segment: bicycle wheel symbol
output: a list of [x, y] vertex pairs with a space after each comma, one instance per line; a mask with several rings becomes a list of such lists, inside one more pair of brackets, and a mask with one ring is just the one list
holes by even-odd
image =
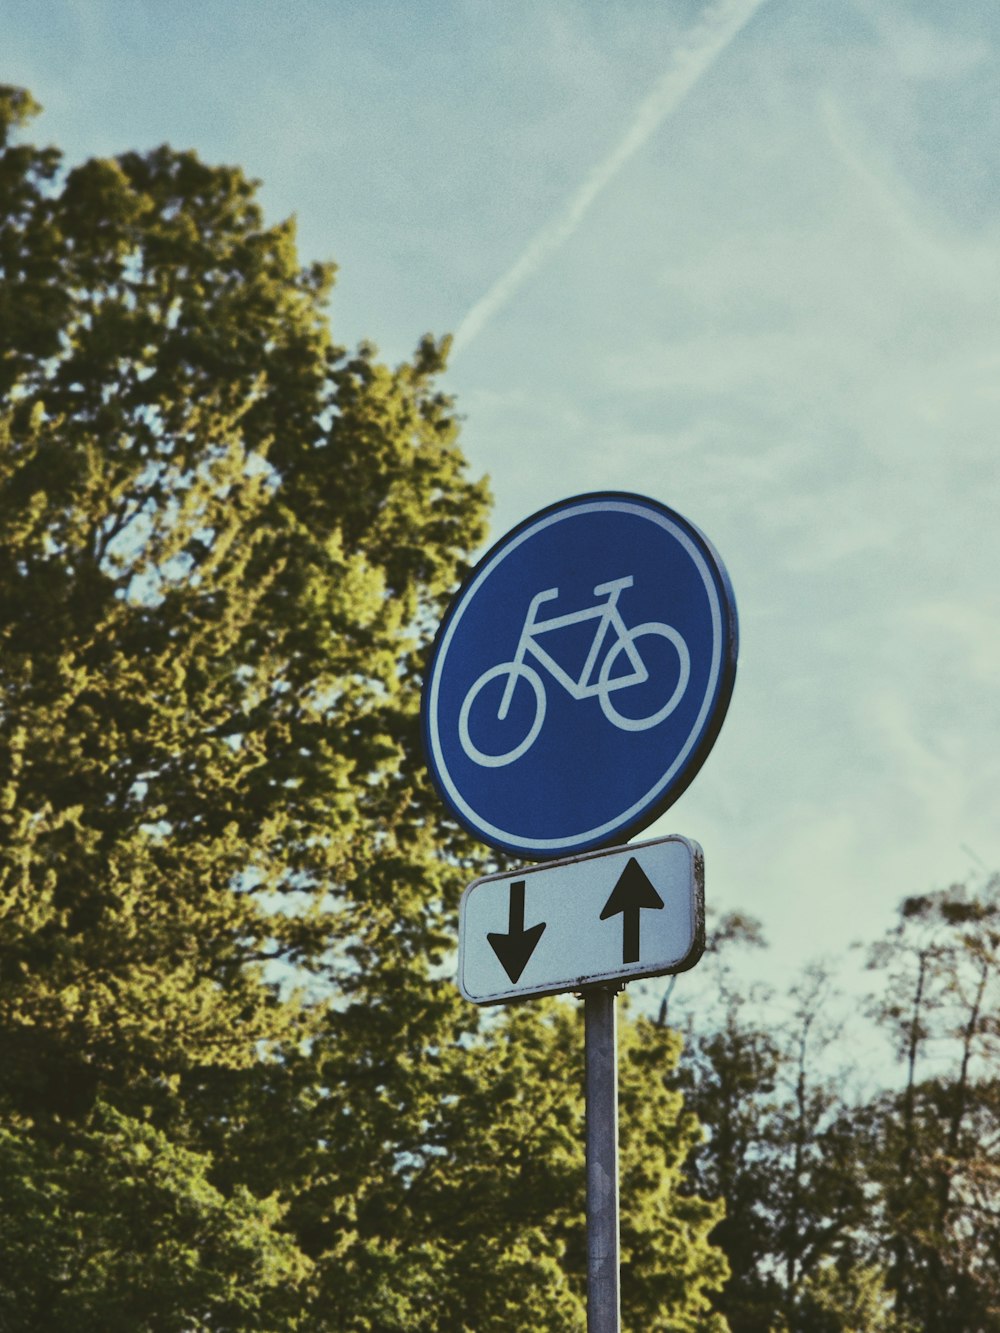
[[[534, 744], [544, 720], [546, 708], [545, 687], [537, 671], [525, 664], [509, 661], [490, 668], [477, 679], [466, 695], [459, 714], [458, 727], [460, 742], [467, 756], [483, 767], [500, 767], [516, 761]], [[514, 717], [511, 721], [511, 728], [517, 728], [519, 723], [523, 724], [525, 705], [517, 706], [523, 690], [518, 691], [518, 681], [525, 680], [534, 692], [533, 709], [527, 704], [528, 710], [532, 715], [526, 734], [508, 749], [492, 755], [477, 746], [470, 735], [469, 722], [473, 706], [480, 695], [493, 681], [500, 680], [506, 690], [508, 677], [514, 674]], [[501, 709], [498, 701], [497, 721], [502, 724]]]
[[[661, 622], [648, 622], [628, 630], [608, 652], [601, 666], [598, 684], [600, 705], [607, 719], [620, 729], [628, 731], [642, 731], [657, 725], [664, 720], [675, 710], [684, 694], [690, 675], [690, 655], [685, 640], [675, 628]], [[677, 653], [679, 670], [677, 682], [668, 700], [652, 713], [642, 717], [632, 718], [618, 711], [612, 701], [614, 694], [619, 692], [611, 675], [620, 653], [632, 647], [629, 657], [642, 661], [641, 655], [634, 647], [637, 640], [646, 634], [668, 639]], [[629, 687], [621, 687], [623, 692]]]

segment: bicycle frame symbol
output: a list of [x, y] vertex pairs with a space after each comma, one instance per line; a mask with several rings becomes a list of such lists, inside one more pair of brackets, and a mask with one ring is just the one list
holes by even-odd
[[[526, 661], [530, 654], [575, 701], [596, 697], [607, 720], [622, 731], [642, 731], [658, 725], [674, 711], [684, 694], [690, 675], [690, 654], [682, 634], [664, 622], [652, 621], [627, 628], [617, 605], [622, 592], [633, 585], [633, 576], [627, 576], [595, 586], [594, 595], [607, 600], [580, 611], [540, 620], [539, 607], [559, 596], [558, 587], [539, 592], [530, 601], [514, 657], [485, 670], [470, 687], [460, 710], [458, 722], [459, 739], [466, 756], [483, 767], [500, 767], [513, 763], [530, 749], [540, 732], [546, 713], [546, 686], [538, 670]], [[506, 678], [496, 717], [499, 723], [508, 718], [518, 681], [524, 680], [534, 692], [534, 715], [526, 735], [514, 747], [497, 754], [488, 753], [475, 744], [470, 733], [470, 716], [478, 696], [492, 681]], [[651, 635], [667, 639], [677, 653], [679, 671], [675, 686], [667, 701], [648, 717], [631, 718], [618, 711], [611, 697], [619, 691], [647, 682], [651, 678], [636, 643], [642, 637]], [[580, 674], [575, 680], [538, 642], [539, 635], [595, 619], [594, 636]], [[623, 652], [630, 670], [612, 678], [612, 671]], [[613, 640], [598, 668], [597, 663], [610, 635]]]

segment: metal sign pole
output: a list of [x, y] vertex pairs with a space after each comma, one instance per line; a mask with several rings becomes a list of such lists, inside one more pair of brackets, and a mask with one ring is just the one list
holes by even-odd
[[585, 1052], [588, 1293], [588, 1333], [620, 1333], [618, 1122], [616, 988], [595, 988], [585, 992]]

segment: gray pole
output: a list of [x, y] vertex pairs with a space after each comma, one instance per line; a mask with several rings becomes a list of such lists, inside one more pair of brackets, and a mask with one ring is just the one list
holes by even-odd
[[585, 1059], [588, 1287], [588, 1333], [620, 1333], [618, 1128], [616, 989], [596, 988], [585, 992]]

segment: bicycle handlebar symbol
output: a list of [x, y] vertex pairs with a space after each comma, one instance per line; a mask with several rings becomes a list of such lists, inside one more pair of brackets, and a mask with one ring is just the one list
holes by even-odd
[[[616, 605], [623, 590], [633, 585], [633, 576], [627, 576], [595, 586], [594, 596], [606, 600], [584, 610], [540, 620], [539, 607], [559, 596], [558, 587], [539, 592], [530, 601], [514, 657], [485, 670], [474, 682], [463, 701], [458, 720], [459, 739], [466, 756], [483, 767], [501, 767], [517, 761], [532, 747], [540, 732], [546, 713], [546, 685], [538, 670], [526, 661], [529, 654], [577, 701], [596, 696], [607, 720], [623, 731], [642, 731], [656, 726], [674, 711], [684, 694], [690, 675], [690, 655], [684, 638], [674, 627], [653, 620], [628, 629]], [[514, 747], [497, 754], [488, 753], [475, 744], [470, 733], [470, 718], [474, 704], [483, 690], [496, 679], [505, 681], [496, 716], [498, 723], [508, 718], [518, 681], [524, 680], [534, 692], [534, 714], [526, 735]], [[680, 671], [669, 699], [648, 717], [631, 718], [618, 711], [611, 697], [618, 691], [647, 682], [651, 678], [636, 643], [640, 638], [651, 635], [668, 640], [676, 652]], [[539, 635], [594, 619], [598, 622], [580, 675], [574, 680], [537, 641]], [[611, 673], [623, 652], [631, 671], [615, 677]], [[614, 639], [597, 669], [597, 662], [610, 634]]]

